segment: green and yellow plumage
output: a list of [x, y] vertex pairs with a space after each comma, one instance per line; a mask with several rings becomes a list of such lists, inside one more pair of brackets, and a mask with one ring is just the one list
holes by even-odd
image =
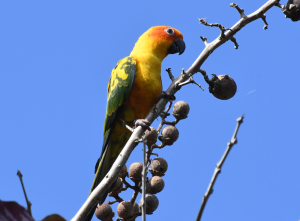
[[[130, 55], [131, 56], [121, 59], [112, 71], [108, 86], [107, 105], [104, 126], [103, 143], [101, 155], [95, 167], [95, 178], [92, 186], [91, 191], [98, 185], [107, 173], [131, 135], [130, 131], [121, 125], [120, 119], [124, 120], [128, 126], [133, 126], [134, 119], [144, 119], [150, 111], [154, 104], [158, 101], [158, 97], [162, 90], [161, 73], [161, 63], [166, 56], [170, 53], [184, 52], [174, 46], [174, 42], [178, 40], [182, 41], [183, 37], [181, 33], [177, 30], [167, 26], [157, 26], [151, 28], [140, 37]], [[85, 220], [90, 221], [94, 212], [94, 208]], [[107, 194], [101, 198], [99, 204], [103, 203]], [[172, 34], [168, 33], [171, 29]]]
[[[92, 186], [91, 191], [95, 188], [95, 184], [97, 184], [101, 181], [108, 171], [111, 165], [110, 164], [111, 159], [118, 155], [119, 148], [106, 148], [109, 143], [110, 138], [113, 133], [112, 132], [116, 125], [117, 116], [120, 111], [120, 107], [125, 103], [128, 102], [129, 94], [131, 90], [136, 69], [136, 64], [135, 60], [131, 57], [126, 57], [118, 62], [115, 68], [113, 69], [111, 77], [109, 81], [108, 87], [107, 102], [107, 106], [104, 124], [103, 145], [102, 150], [101, 157], [96, 165], [95, 170], [96, 175]], [[110, 157], [105, 158], [108, 154]], [[110, 144], [113, 145], [114, 142]], [[109, 153], [106, 152], [109, 151]]]

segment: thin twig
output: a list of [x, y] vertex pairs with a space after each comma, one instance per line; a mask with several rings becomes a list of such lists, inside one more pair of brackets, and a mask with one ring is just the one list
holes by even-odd
[[235, 37], [232, 36], [230, 39], [234, 44], [235, 45], [234, 48], [237, 49], [238, 49], [239, 46], [237, 42]]
[[175, 79], [171, 71], [171, 68], [170, 68], [166, 69], [166, 70], [169, 75], [170, 80], [171, 78], [172, 83]]
[[224, 154], [221, 159], [217, 164], [212, 178], [209, 185], [207, 190], [204, 196], [203, 197], [202, 203], [200, 207], [196, 221], [200, 221], [205, 207], [208, 200], [210, 196], [213, 191], [213, 187], [219, 174], [221, 171], [222, 166], [226, 159], [233, 145], [237, 143], [237, 139], [236, 137], [238, 130], [240, 126], [243, 121], [244, 116], [242, 116], [237, 119], [237, 125], [234, 132], [233, 136], [231, 140], [227, 145], [227, 148]]
[[161, 113], [161, 120], [160, 124], [157, 129], [157, 134], [159, 134], [164, 124], [165, 118], [169, 115], [168, 113], [171, 107], [172, 107], [173, 102], [171, 99], [169, 102], [169, 105], [165, 111], [166, 112]]
[[146, 157], [147, 167], [149, 167], [151, 163], [150, 157], [152, 156], [150, 155], [154, 155], [158, 157], [158, 154], [154, 153], [152, 153], [153, 150], [156, 145], [157, 144], [153, 144], [151, 147], [150, 146], [146, 152], [147, 153]]
[[191, 75], [189, 79], [189, 80], [186, 81], [181, 83], [177, 84], [177, 87], [180, 88], [185, 85], [190, 84], [192, 83], [197, 85], [198, 86], [204, 91], [204, 90], [201, 85], [194, 81], [193, 77]]
[[243, 18], [247, 18], [247, 17], [244, 13], [244, 9], [243, 9], [238, 6], [239, 5], [235, 3], [231, 3], [230, 6], [231, 7], [232, 7], [236, 8], [239, 13], [242, 19]]
[[165, 121], [164, 120], [164, 125], [170, 125], [174, 126], [181, 120], [179, 119], [177, 120], [176, 118], [173, 122]]
[[18, 177], [19, 175], [20, 181], [22, 186], [26, 201], [27, 205], [27, 209], [28, 213], [32, 216], [31, 206], [32, 206], [31, 202], [28, 200], [27, 196], [23, 182], [22, 178], [23, 176], [19, 170], [17, 172]]
[[146, 187], [147, 168], [146, 161], [146, 143], [145, 134], [143, 137], [143, 163], [142, 180], [142, 204], [141, 208], [142, 216], [142, 221], [146, 221], [146, 205], [145, 201]]
[[203, 76], [205, 80], [207, 83], [208, 84], [211, 86], [213, 86], [213, 82], [211, 82], [211, 81], [208, 77], [205, 70], [203, 69], [199, 69], [198, 72], [200, 72]]
[[122, 126], [127, 128], [127, 129], [133, 133], [134, 129], [132, 128], [128, 125], [126, 123], [123, 119], [120, 118], [119, 120], [121, 121]]
[[265, 25], [264, 25], [263, 29], [265, 29], [265, 31], [268, 27], [268, 24], [266, 20], [266, 15], [264, 14], [263, 13], [262, 17], [261, 17]]
[[[225, 35], [224, 34], [226, 30], [230, 30], [230, 28], [226, 28], [220, 24], [218, 23], [211, 24], [207, 23], [205, 19], [201, 18], [203, 19], [199, 19], [199, 22], [204, 25], [206, 26], [213, 27], [218, 27], [220, 29], [221, 33], [219, 37], [220, 40], [224, 39]], [[202, 37], [201, 39], [203, 40]]]
[[135, 189], [132, 197], [130, 201], [132, 204], [133, 206], [137, 197], [140, 192], [140, 186], [137, 182], [135, 186], [136, 189]]
[[120, 202], [125, 201], [117, 195], [116, 196], [112, 196], [116, 199], [113, 201], [109, 201], [107, 202], [110, 206], [111, 205], [117, 202]]
[[207, 38], [202, 36], [200, 36], [201, 39], [204, 43], [206, 47], [208, 45]]
[[125, 179], [126, 178], [123, 179], [122, 177], [121, 180], [125, 185], [126, 187], [132, 189], [132, 190], [136, 190], [136, 186], [133, 186], [128, 183]]

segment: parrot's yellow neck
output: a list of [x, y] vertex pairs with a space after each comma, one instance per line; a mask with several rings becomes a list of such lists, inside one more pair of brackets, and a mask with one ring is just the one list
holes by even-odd
[[152, 39], [147, 38], [145, 39], [141, 38], [144, 36], [141, 36], [139, 40], [139, 41], [136, 42], [135, 46], [132, 51], [130, 55], [131, 56], [135, 57], [144, 56], [147, 54], [149, 55], [147, 56], [155, 56], [161, 63], [168, 54], [167, 53], [167, 48], [161, 47], [161, 45], [159, 46], [157, 42]]

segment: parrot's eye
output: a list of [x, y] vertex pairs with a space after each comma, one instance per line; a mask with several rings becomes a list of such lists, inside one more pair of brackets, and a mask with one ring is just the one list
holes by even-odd
[[176, 33], [175, 32], [172, 28], [169, 28], [165, 29], [165, 31], [168, 35], [172, 36]]

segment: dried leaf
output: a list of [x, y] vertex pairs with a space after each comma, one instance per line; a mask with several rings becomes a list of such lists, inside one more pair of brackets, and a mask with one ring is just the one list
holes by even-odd
[[8, 202], [2, 201], [0, 199], [0, 220], [3, 221], [34, 221], [34, 220], [24, 207], [21, 206], [17, 203], [13, 201], [6, 201]]

